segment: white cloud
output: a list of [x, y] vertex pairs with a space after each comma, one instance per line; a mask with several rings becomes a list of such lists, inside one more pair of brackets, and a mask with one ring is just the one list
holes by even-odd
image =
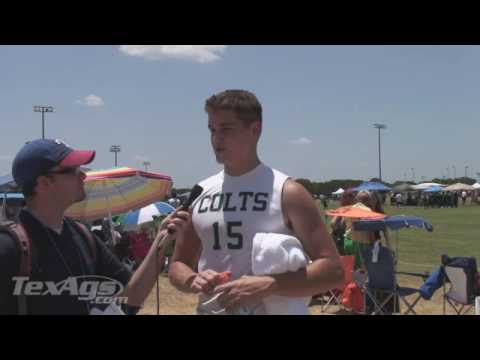
[[92, 94], [90, 94], [83, 99], [81, 100], [77, 100], [76, 103], [78, 104], [85, 105], [89, 107], [100, 107], [104, 105], [104, 102], [102, 98], [96, 95]]
[[296, 145], [302, 146], [303, 145], [308, 145], [312, 143], [313, 142], [309, 139], [305, 137], [301, 137], [301, 138], [293, 140], [290, 141], [291, 144]]
[[120, 45], [119, 50], [123, 53], [130, 56], [135, 56], [144, 58], [148, 60], [159, 60], [171, 58], [176, 59], [189, 60], [200, 63], [209, 63], [217, 61], [221, 59], [220, 55], [226, 51], [226, 45]]

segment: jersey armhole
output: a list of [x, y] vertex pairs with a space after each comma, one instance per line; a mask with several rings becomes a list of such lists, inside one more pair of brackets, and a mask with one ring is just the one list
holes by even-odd
[[281, 197], [280, 201], [281, 207], [282, 217], [284, 225], [286, 228], [293, 232], [293, 230], [292, 226], [291, 226], [287, 215], [285, 210], [284, 201], [284, 194], [285, 186], [286, 184], [289, 180], [294, 181], [291, 177], [287, 177], [283, 182], [282, 186]]

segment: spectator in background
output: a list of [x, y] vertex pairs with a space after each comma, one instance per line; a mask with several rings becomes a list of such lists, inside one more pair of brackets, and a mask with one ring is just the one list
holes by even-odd
[[462, 201], [462, 205], [465, 205], [466, 203], [467, 197], [467, 193], [466, 191], [462, 191], [461, 195]]
[[328, 209], [328, 200], [327, 196], [323, 196], [322, 201], [324, 209]]
[[397, 193], [395, 197], [395, 199], [396, 207], [400, 207], [400, 206], [402, 203], [402, 195], [401, 193]]
[[[385, 212], [381, 202], [381, 199], [378, 193], [374, 192], [371, 195], [371, 209], [375, 212], [383, 214], [385, 214]], [[387, 228], [385, 231], [382, 231], [384, 236], [386, 246], [390, 248], [390, 241], [389, 236]], [[381, 235], [379, 231], [375, 231], [374, 236], [375, 240], [381, 240]]]
[[453, 204], [455, 208], [458, 208], [458, 204], [459, 200], [458, 192], [455, 191], [454, 194], [454, 204]]
[[[340, 255], [344, 255], [344, 237], [346, 229], [345, 217], [333, 217], [330, 224], [331, 230], [331, 234], [334, 241], [340, 254]], [[355, 204], [355, 193], [351, 189], [347, 189], [342, 195], [340, 199], [340, 206], [347, 206]]]

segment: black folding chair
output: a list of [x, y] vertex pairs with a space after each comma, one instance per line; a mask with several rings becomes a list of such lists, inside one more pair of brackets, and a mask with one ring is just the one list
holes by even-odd
[[[373, 259], [374, 246], [370, 246], [362, 251], [362, 258], [367, 270], [368, 279], [364, 287], [365, 295], [366, 313], [377, 314], [386, 314], [401, 313], [398, 302], [399, 298], [407, 308], [402, 314], [416, 314], [414, 308], [422, 297], [418, 288], [402, 287], [398, 285], [396, 277], [394, 262], [394, 257], [391, 250], [387, 247], [379, 246], [377, 260], [375, 263]], [[402, 273], [406, 275], [419, 276], [423, 278], [429, 276], [425, 274], [407, 273]], [[368, 303], [373, 304], [373, 311], [370, 312], [367, 308]], [[413, 295], [416, 295], [413, 301], [408, 298]]]

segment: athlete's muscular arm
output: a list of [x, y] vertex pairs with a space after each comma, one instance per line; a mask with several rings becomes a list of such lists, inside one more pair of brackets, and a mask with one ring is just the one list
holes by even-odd
[[201, 252], [201, 241], [196, 233], [190, 217], [190, 220], [182, 237], [177, 238], [174, 253], [172, 257], [172, 262], [169, 271], [169, 277], [171, 284], [181, 291], [192, 293], [200, 293], [198, 292], [210, 293], [213, 291], [216, 281], [217, 273], [211, 269], [200, 273], [194, 272]]
[[285, 215], [289, 226], [297, 237], [301, 241], [305, 251], [313, 262], [301, 271], [275, 276], [274, 293], [285, 296], [311, 296], [341, 286], [344, 280], [343, 268], [335, 245], [322, 220], [320, 212], [310, 195], [303, 186], [289, 179], [284, 185], [282, 202]]
[[228, 311], [239, 306], [258, 303], [262, 298], [272, 295], [278, 295], [296, 297], [303, 297], [317, 294], [339, 286], [343, 283], [344, 275], [340, 259], [334, 243], [321, 219], [321, 215], [311, 196], [303, 186], [291, 180], [287, 180], [283, 188], [282, 203], [285, 220], [296, 236], [302, 243], [305, 251], [313, 262], [306, 267], [296, 272], [270, 276], [246, 276], [232, 282], [217, 287], [214, 293], [225, 292], [217, 299]]

